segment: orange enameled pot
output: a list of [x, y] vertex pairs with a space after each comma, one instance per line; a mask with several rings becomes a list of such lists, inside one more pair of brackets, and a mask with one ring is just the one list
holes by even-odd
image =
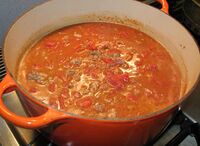
[[[186, 29], [172, 18], [166, 14], [168, 7], [167, 3], [163, 0], [159, 0], [163, 5], [163, 9], [166, 13], [139, 2], [131, 0], [103, 0], [99, 1], [89, 0], [51, 0], [32, 9], [19, 18], [12, 26], [8, 32], [4, 42], [3, 55], [7, 70], [7, 74], [0, 84], [0, 115], [8, 121], [18, 126], [31, 129], [36, 128], [42, 128], [43, 131], [48, 133], [50, 138], [57, 144], [62, 146], [66, 145], [97, 146], [115, 146], [132, 145], [136, 146], [143, 145], [153, 138], [163, 129], [173, 116], [174, 112], [188, 95], [194, 87], [198, 79], [200, 71], [200, 56], [198, 47], [193, 39]], [[15, 76], [16, 66], [21, 55], [28, 45], [39, 38], [59, 28], [69, 25], [86, 22], [93, 22], [95, 21], [102, 21], [120, 23], [136, 28], [144, 32], [160, 42], [167, 49], [179, 66], [182, 74], [182, 87], [180, 99], [172, 105], [160, 111], [146, 115], [138, 117], [118, 119], [98, 119], [85, 117], [64, 112], [53, 108], [43, 103], [32, 96], [18, 83]], [[2, 100], [2, 94], [6, 91], [15, 90], [25, 109], [31, 117], [23, 117], [15, 114], [7, 109]]]

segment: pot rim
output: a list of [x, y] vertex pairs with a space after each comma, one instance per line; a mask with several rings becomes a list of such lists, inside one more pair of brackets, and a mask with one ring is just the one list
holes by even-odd
[[[5, 61], [5, 57], [4, 52], [5, 44], [8, 34], [9, 33], [11, 29], [18, 20], [30, 11], [35, 8], [39, 6], [44, 5], [54, 0], [49, 0], [36, 5], [31, 8], [27, 10], [23, 13], [12, 23], [7, 31], [3, 41], [3, 46], [2, 51], [4, 64], [7, 71], [10, 75], [19, 89], [25, 93], [27, 97], [31, 99], [35, 102], [41, 104], [41, 106], [44, 106], [44, 108], [48, 108], [50, 110], [55, 110], [61, 113], [61, 115], [65, 114], [71, 118], [75, 118], [88, 120], [93, 121], [112, 122], [126, 122], [139, 121], [152, 118], [158, 116], [167, 112], [174, 108], [179, 106], [191, 93], [196, 87], [198, 83], [200, 80], [200, 72], [198, 73], [198, 77], [197, 79], [189, 91], [183, 96], [178, 100], [172, 104], [160, 110], [147, 114], [140, 116], [136, 116], [129, 118], [94, 118], [80, 115], [71, 113], [52, 107], [48, 104], [45, 103], [38, 99], [34, 96], [29, 93], [23, 86], [19, 84], [13, 74], [8, 68]], [[163, 15], [168, 17], [173, 21], [174, 21], [179, 24], [179, 26], [183, 28], [191, 37], [197, 47], [198, 48], [199, 48], [196, 41], [189, 31], [179, 22], [174, 18], [162, 11], [143, 2], [134, 0], [133, 2], [144, 5], [145, 7], [149, 7], [155, 11], [157, 11]]]

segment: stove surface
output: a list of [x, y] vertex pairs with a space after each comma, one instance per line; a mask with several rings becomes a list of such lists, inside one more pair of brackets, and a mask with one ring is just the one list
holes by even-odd
[[[13, 126], [12, 124], [6, 122], [0, 117], [0, 146], [52, 146], [54, 145], [51, 141], [47, 140], [45, 136], [38, 131], [29, 130]], [[1, 24], [0, 25], [0, 47], [2, 47], [3, 41], [3, 37], [5, 36], [6, 32], [11, 24], [18, 17], [24, 12], [34, 6], [47, 0], [31, 0], [27, 1], [17, 0], [7, 0], [5, 1], [0, 1], [0, 20]], [[192, 121], [200, 123], [200, 108], [199, 104], [200, 98], [200, 82], [196, 88], [190, 96], [183, 106], [182, 110]], [[3, 95], [4, 101], [8, 108], [15, 113], [20, 115], [27, 116], [26, 115], [15, 92]], [[162, 146], [169, 142], [180, 130], [180, 125], [176, 124], [172, 124], [168, 129], [163, 135], [160, 139], [151, 145], [158, 146]], [[179, 146], [198, 146], [193, 135], [189, 135]], [[144, 2], [148, 4], [154, 2], [154, 0], [144, 0]], [[185, 0], [177, 0], [176, 2], [179, 6]], [[177, 7], [177, 12], [171, 12], [171, 15], [175, 15], [179, 12]], [[154, 3], [153, 6], [159, 7], [159, 4]], [[0, 72], [1, 75], [1, 69]], [[175, 18], [178, 19], [180, 18]]]

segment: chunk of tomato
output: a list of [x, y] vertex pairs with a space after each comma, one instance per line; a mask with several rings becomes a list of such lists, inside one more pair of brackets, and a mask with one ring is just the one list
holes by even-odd
[[50, 97], [49, 100], [49, 105], [50, 105], [55, 108], [59, 107], [58, 106], [57, 99], [56, 97]]
[[54, 83], [50, 83], [48, 86], [48, 90], [53, 93], [56, 89], [56, 84]]
[[89, 108], [92, 104], [92, 100], [90, 99], [93, 97], [85, 97], [83, 98], [79, 100], [78, 100], [77, 104], [81, 107], [85, 108]]
[[103, 62], [105, 62], [107, 64], [112, 64], [113, 62], [114, 61], [110, 58], [102, 58]]
[[64, 109], [65, 107], [65, 101], [63, 96], [59, 96], [58, 99], [60, 107], [60, 109]]
[[31, 87], [29, 90], [30, 93], [36, 93], [37, 92], [37, 88], [35, 87]]
[[55, 48], [57, 44], [57, 42], [55, 41], [49, 41], [51, 40], [47, 41], [44, 43], [45, 47], [51, 48]]
[[78, 44], [74, 49], [76, 50], [74, 51], [81, 52], [85, 49], [84, 48], [82, 45]]
[[87, 45], [87, 49], [92, 50], [97, 50], [97, 48], [94, 42], [90, 41], [89, 41]]
[[129, 76], [126, 72], [125, 74], [121, 74], [111, 75], [107, 76], [107, 80], [109, 84], [113, 86], [114, 88], [119, 89], [124, 87], [125, 85], [129, 80]]
[[138, 97], [130, 93], [127, 95], [127, 98], [131, 101], [135, 102], [138, 98]]
[[108, 49], [108, 54], [112, 54], [116, 53], [120, 54], [122, 52], [120, 50], [116, 49], [110, 49], [109, 51]]

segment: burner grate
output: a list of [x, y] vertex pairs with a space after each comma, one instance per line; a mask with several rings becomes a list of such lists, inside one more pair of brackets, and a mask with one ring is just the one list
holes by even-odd
[[6, 69], [4, 64], [3, 55], [3, 51], [1, 47], [0, 49], [0, 80], [1, 82], [3, 78], [6, 74]]
[[56, 145], [48, 139], [45, 137], [47, 136], [45, 136], [41, 133], [36, 137], [34, 137], [36, 138], [32, 140], [27, 146], [40, 146], [38, 145], [47, 146], [58, 146]]
[[[162, 145], [169, 146], [177, 146], [181, 144], [181, 145], [185, 146], [189, 145], [193, 146], [196, 145], [200, 146], [200, 125], [189, 118], [180, 110], [178, 110], [171, 122], [157, 135], [154, 139], [144, 146], [157, 146], [161, 145], [161, 143], [159, 143], [164, 140], [164, 143], [162, 142]], [[176, 133], [168, 139], [166, 136], [168, 137], [168, 132], [176, 132]], [[188, 137], [189, 136], [194, 140], [193, 142], [185, 141]], [[175, 131], [171, 130], [175, 127], [177, 127], [178, 131]]]
[[[169, 10], [170, 16], [174, 17], [177, 20], [188, 29], [193, 36], [195, 38], [199, 45], [200, 45], [200, 25], [192, 21], [193, 20], [189, 17], [188, 16], [186, 12], [185, 13], [185, 9], [186, 5], [184, 8], [184, 6], [187, 1], [185, 0], [175, 0], [177, 1], [172, 0], [168, 0], [169, 6]], [[199, 16], [198, 13], [197, 16]]]

